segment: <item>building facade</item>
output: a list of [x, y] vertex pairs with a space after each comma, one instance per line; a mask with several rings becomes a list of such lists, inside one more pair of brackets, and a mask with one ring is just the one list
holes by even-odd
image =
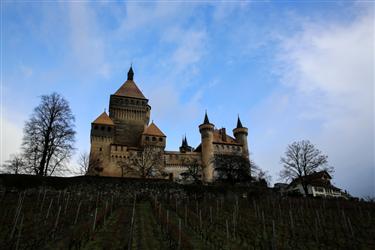
[[[331, 184], [332, 177], [330, 175], [327, 171], [319, 171], [302, 177], [307, 184], [307, 189], [308, 195], [315, 197], [334, 198], [340, 198], [349, 199], [350, 195], [346, 192], [344, 192], [340, 189]], [[292, 181], [286, 188], [286, 193], [297, 193], [302, 195], [305, 193], [303, 187], [301, 178], [297, 178]]]
[[158, 168], [162, 169], [165, 176], [175, 179], [180, 179], [182, 173], [186, 172], [189, 165], [193, 162], [199, 164], [203, 182], [212, 182], [214, 179], [214, 156], [219, 154], [240, 155], [248, 159], [249, 155], [248, 142], [247, 144], [248, 129], [243, 127], [239, 117], [237, 121], [237, 126], [233, 131], [233, 137], [228, 135], [225, 128], [218, 129], [210, 122], [206, 112], [203, 123], [199, 127], [199, 131], [201, 135], [201, 142], [195, 149], [188, 145], [186, 135], [178, 151], [165, 151], [167, 137], [158, 127], [154, 122], [150, 122], [151, 107], [148, 100], [143, 94], [134, 81], [134, 73], [132, 67], [129, 70], [127, 80], [115, 93], [110, 96], [109, 109], [109, 115], [105, 111], [92, 122], [91, 127], [90, 174], [106, 176], [120, 176], [137, 177], [135, 173], [128, 172], [122, 167], [129, 158], [140, 157], [144, 157], [145, 149], [151, 149], [157, 154], [160, 159]]

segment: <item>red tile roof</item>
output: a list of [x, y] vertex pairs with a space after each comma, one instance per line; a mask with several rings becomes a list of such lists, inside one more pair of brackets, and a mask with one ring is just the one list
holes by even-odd
[[107, 114], [108, 113], [104, 112], [102, 114], [95, 119], [92, 123], [95, 124], [114, 125], [113, 121], [111, 119]]
[[148, 135], [160, 136], [165, 137], [164, 133], [152, 122], [144, 131], [143, 134]]
[[137, 98], [142, 99], [146, 99], [142, 92], [141, 91], [133, 80], [127, 80], [115, 93], [114, 95], [121, 96]]

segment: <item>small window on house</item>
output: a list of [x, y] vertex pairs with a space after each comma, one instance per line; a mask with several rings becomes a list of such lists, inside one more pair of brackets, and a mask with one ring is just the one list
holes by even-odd
[[96, 126], [95, 124], [94, 129], [97, 130], [98, 128], [97, 124]]
[[99, 148], [99, 151], [102, 151], [102, 148]]
[[103, 126], [101, 126], [101, 130], [104, 131], [105, 127]]
[[159, 141], [162, 142], [163, 140], [163, 138], [159, 138]]
[[147, 135], [145, 139], [147, 141], [149, 141], [149, 137]]
[[107, 130], [109, 133], [111, 131], [111, 127], [108, 127]]
[[156, 141], [156, 137], [152, 137], [152, 141]]

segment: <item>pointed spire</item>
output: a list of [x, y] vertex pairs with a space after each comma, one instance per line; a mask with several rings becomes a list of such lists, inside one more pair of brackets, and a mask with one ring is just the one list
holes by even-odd
[[129, 80], [133, 81], [134, 73], [132, 67], [132, 66], [131, 64], [129, 71], [128, 72], [128, 76], [127, 80]]
[[210, 124], [207, 114], [207, 110], [206, 110], [204, 119], [204, 123], [202, 124]]
[[239, 115], [238, 114], [237, 127], [238, 128], [243, 128], [243, 126], [240, 119]]

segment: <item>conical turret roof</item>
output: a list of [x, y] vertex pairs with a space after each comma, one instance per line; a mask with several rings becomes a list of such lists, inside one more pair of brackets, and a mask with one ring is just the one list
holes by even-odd
[[241, 122], [239, 115], [238, 117], [237, 124], [237, 128], [243, 128], [243, 126]]
[[107, 114], [108, 113], [104, 112], [102, 114], [95, 119], [92, 123], [95, 124], [111, 125], [115, 125], [114, 124], [112, 120]]
[[207, 113], [207, 112], [206, 110], [203, 124], [210, 124]]

